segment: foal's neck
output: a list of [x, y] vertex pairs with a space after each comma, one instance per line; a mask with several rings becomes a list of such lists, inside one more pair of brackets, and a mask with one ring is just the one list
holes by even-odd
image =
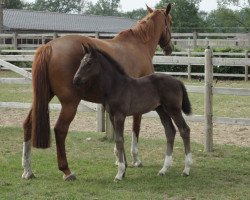
[[110, 95], [111, 91], [113, 94], [119, 90], [125, 89], [123, 88], [129, 83], [132, 78], [127, 75], [123, 69], [117, 62], [112, 59], [101, 53], [100, 54], [101, 66], [101, 70], [99, 74], [100, 87], [101, 87], [103, 91], [105, 96]]

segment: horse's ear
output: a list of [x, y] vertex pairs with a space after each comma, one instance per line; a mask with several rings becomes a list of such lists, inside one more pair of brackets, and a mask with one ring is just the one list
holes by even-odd
[[171, 8], [171, 4], [170, 2], [167, 6], [166, 10], [166, 14], [167, 16], [170, 12]]
[[83, 52], [88, 53], [90, 53], [90, 51], [88, 47], [82, 44], [81, 47], [82, 45]]
[[148, 12], [148, 13], [152, 13], [153, 11], [152, 7], [151, 9], [146, 3], [146, 5]]

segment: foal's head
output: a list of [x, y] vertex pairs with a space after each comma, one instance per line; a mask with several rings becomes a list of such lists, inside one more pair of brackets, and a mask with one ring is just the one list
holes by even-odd
[[[171, 40], [171, 36], [172, 28], [171, 30], [172, 23], [172, 19], [170, 13], [169, 15], [171, 8], [171, 4], [169, 3], [166, 8], [167, 9], [159, 9], [158, 12], [160, 11], [161, 12], [163, 17], [162, 20], [164, 20], [164, 26], [162, 30], [161, 36], [159, 42], [160, 47], [163, 49], [165, 55], [170, 55], [172, 53], [173, 49], [173, 45]], [[148, 12], [152, 13], [154, 10], [147, 6]]]
[[98, 58], [99, 58], [97, 51], [95, 50], [90, 46], [87, 47], [87, 46], [82, 45], [83, 51], [84, 52], [85, 52], [83, 59], [82, 59], [79, 67], [73, 79], [73, 84], [77, 86], [78, 87], [82, 84], [86, 82], [92, 78], [99, 74], [100, 68], [100, 62]]

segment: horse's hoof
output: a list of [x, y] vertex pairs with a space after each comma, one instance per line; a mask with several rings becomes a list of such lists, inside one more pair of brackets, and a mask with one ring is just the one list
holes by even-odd
[[35, 175], [31, 172], [32, 173], [26, 172], [25, 172], [22, 174], [22, 178], [27, 180], [35, 178]]
[[64, 181], [72, 181], [76, 180], [76, 177], [74, 173], [70, 173], [72, 174], [66, 176], [65, 174], [63, 177]]
[[137, 162], [132, 162], [133, 167], [143, 167], [143, 165], [141, 161], [135, 161]]

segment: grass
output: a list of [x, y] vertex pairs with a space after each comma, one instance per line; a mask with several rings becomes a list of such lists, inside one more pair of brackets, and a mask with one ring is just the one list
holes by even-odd
[[[181, 142], [177, 141], [175, 145], [174, 154], [174, 165], [166, 175], [162, 177], [156, 176], [158, 170], [162, 167], [165, 149], [165, 141], [156, 139], [140, 139], [140, 153], [144, 166], [143, 168], [133, 168], [129, 166], [124, 181], [117, 183], [112, 181], [118, 169], [114, 166], [113, 143], [103, 140], [103, 134], [99, 133], [88, 133], [70, 132], [67, 139], [66, 145], [69, 164], [72, 170], [76, 172], [77, 180], [73, 182], [64, 182], [62, 179], [62, 174], [57, 168], [55, 144], [52, 140], [52, 147], [47, 150], [42, 150], [32, 149], [33, 170], [37, 177], [32, 180], [21, 180], [22, 169], [21, 166], [22, 142], [21, 128], [5, 127], [1, 127], [0, 132], [1, 143], [0, 150], [0, 189], [1, 199], [36, 199], [40, 200], [45, 199], [94, 199], [123, 200], [130, 199], [168, 199], [172, 200], [187, 199], [192, 199], [245, 200], [249, 199], [250, 193], [249, 187], [250, 183], [250, 176], [249, 172], [250, 160], [250, 148], [242, 148], [234, 146], [215, 146], [215, 151], [210, 154], [204, 153], [202, 145], [192, 143], [194, 163], [191, 171], [191, 175], [187, 178], [180, 176], [183, 166], [184, 157], [183, 154], [183, 146]], [[126, 137], [126, 147], [128, 160], [131, 161], [129, 151], [129, 139]], [[91, 137], [91, 141], [86, 139]]]

